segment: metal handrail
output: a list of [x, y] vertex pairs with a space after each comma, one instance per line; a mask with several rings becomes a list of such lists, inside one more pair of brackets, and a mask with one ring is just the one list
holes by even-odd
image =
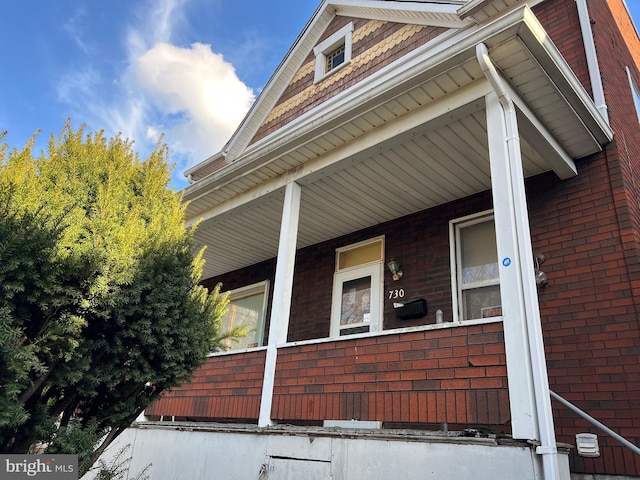
[[549, 390], [551, 397], [559, 402], [601, 430], [631, 450], [638, 455], [640, 455], [640, 448], [612, 430], [600, 422], [553, 391]]

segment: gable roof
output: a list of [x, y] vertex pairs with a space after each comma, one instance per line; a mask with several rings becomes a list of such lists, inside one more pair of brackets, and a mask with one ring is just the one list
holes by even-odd
[[230, 139], [220, 151], [185, 172], [185, 176], [199, 179], [227, 165], [242, 154], [283, 93], [331, 22], [337, 16], [352, 17], [379, 21], [451, 28], [461, 28], [477, 23], [473, 18], [462, 19], [456, 12], [463, 6], [473, 3], [473, 0], [324, 0], [317, 9], [280, 64], [265, 86], [245, 117]]
[[[262, 99], [230, 141], [226, 152], [212, 158], [221, 168], [184, 189], [187, 225], [204, 219], [196, 234], [201, 244], [217, 246], [207, 250], [206, 274], [212, 276], [273, 257], [277, 249], [284, 185], [294, 180], [305, 188], [298, 243], [300, 248], [375, 224], [491, 188], [486, 147], [486, 121], [484, 117], [484, 98], [491, 90], [476, 58], [476, 45], [484, 42], [518, 104], [525, 176], [554, 170], [561, 179], [577, 174], [572, 160], [601, 150], [601, 146], [611, 140], [612, 133], [584, 89], [526, 4], [482, 26], [473, 22], [463, 29], [390, 24], [379, 42], [408, 29], [440, 32], [434, 38], [405, 51], [379, 70], [356, 81], [258, 140], [254, 137], [276, 105], [283, 105], [282, 96], [324, 32], [319, 34], [301, 52], [292, 51], [278, 71], [293, 70], [283, 82], [276, 74]], [[341, 16], [332, 11], [322, 24], [335, 29]], [[347, 203], [357, 207], [358, 216], [341, 207]], [[394, 179], [401, 188], [384, 193]], [[320, 10], [314, 18], [318, 22], [328, 10]], [[297, 63], [290, 60], [299, 54], [302, 59]], [[281, 80], [281, 91], [274, 86]], [[507, 0], [494, 0], [493, 5]], [[302, 34], [297, 45], [305, 40]]]
[[[497, 15], [520, 3], [520, 0], [434, 0], [430, 1], [388, 0], [324, 0], [314, 14], [262, 91], [237, 129], [222, 150], [185, 172], [190, 181], [199, 180], [222, 169], [257, 146], [256, 135], [269, 116], [294, 77], [298, 74], [304, 63], [308, 61], [310, 53], [334, 19], [338, 17], [348, 17], [411, 25], [441, 27], [454, 31], [460, 31], [477, 29], [479, 23], [493, 15]], [[533, 0], [532, 5], [544, 0]]]

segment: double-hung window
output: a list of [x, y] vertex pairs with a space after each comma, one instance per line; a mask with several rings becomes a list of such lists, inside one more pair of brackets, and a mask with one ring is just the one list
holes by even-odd
[[384, 238], [377, 238], [336, 250], [336, 268], [334, 276], [331, 321], [331, 337], [360, 333], [364, 333], [377, 331], [381, 328], [382, 316], [382, 291], [384, 252]]
[[228, 333], [239, 327], [248, 331], [247, 336], [236, 338], [228, 338], [224, 342], [228, 350], [237, 350], [261, 346], [263, 342], [265, 318], [268, 298], [268, 280], [233, 290], [229, 294], [228, 312], [221, 319], [221, 333]]
[[454, 303], [454, 313], [459, 321], [502, 316], [499, 274], [495, 228], [493, 214], [485, 213], [471, 216], [452, 221], [450, 225], [450, 232], [452, 248], [452, 279]]

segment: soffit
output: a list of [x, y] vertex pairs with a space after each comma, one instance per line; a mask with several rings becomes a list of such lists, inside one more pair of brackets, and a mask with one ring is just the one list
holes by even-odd
[[[282, 185], [292, 177], [303, 186], [298, 241], [299, 249], [307, 246], [489, 189], [490, 183], [484, 103], [477, 87], [484, 78], [475, 57], [475, 46], [481, 40], [488, 46], [491, 57], [503, 76], [571, 158], [578, 158], [595, 152], [610, 139], [610, 131], [602, 122], [595, 107], [550, 43], [526, 7], [498, 23], [457, 41], [427, 60], [416, 54], [414, 64], [397, 65], [393, 79], [383, 77], [344, 92], [320, 113], [309, 112], [284, 132], [268, 137], [245, 157], [185, 190], [188, 222], [193, 222], [207, 212], [212, 212], [197, 230], [196, 241], [207, 246], [205, 276], [213, 276], [274, 257], [277, 251], [283, 196]], [[376, 144], [365, 140], [402, 124], [404, 118], [424, 116], [458, 92], [475, 91], [463, 106], [407, 129], [398, 128], [398, 134]], [[521, 132], [525, 176], [537, 175], [552, 168], [537, 146], [540, 137]], [[333, 155], [337, 160], [316, 171], [307, 166]], [[224, 214], [214, 213], [229, 204]]]
[[[543, 38], [544, 32], [526, 8], [511, 15], [516, 19], [527, 19], [538, 32], [523, 22], [486, 29], [492, 31], [490, 36], [483, 36], [481, 30], [424, 60], [418, 54], [405, 66], [392, 71], [393, 75], [380, 75], [370, 82], [363, 82], [337, 95], [322, 109], [313, 110], [257, 144], [242, 157], [218, 172], [185, 189], [185, 199], [190, 202], [186, 217], [197, 214], [209, 205], [223, 202], [272, 178], [279, 176], [350, 142], [417, 109], [424, 109], [454, 91], [459, 90], [484, 77], [475, 58], [475, 47], [481, 39], [489, 48], [491, 57], [513, 87], [546, 125], [572, 158], [579, 158], [594, 152], [610, 139], [593, 103], [566, 65], [564, 70], [559, 69], [549, 54], [555, 48], [547, 38]], [[428, 62], [431, 66], [422, 68]]]
[[[453, 121], [443, 124], [439, 120], [405, 133], [401, 141], [389, 140], [366, 154], [353, 156], [329, 172], [320, 172], [301, 179], [302, 195], [298, 239], [298, 249], [308, 246], [490, 189], [489, 161], [484, 103], [480, 101], [467, 105], [452, 113]], [[196, 241], [201, 245], [208, 245], [205, 255], [205, 277], [210, 277], [260, 262], [274, 257], [277, 251], [284, 190], [280, 188], [228, 212], [203, 222], [196, 232]], [[547, 162], [524, 136], [521, 142], [526, 177], [548, 171]]]

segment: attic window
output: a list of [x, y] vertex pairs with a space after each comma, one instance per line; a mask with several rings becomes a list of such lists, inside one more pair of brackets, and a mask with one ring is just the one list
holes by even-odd
[[342, 45], [326, 56], [326, 73], [336, 68], [340, 65], [344, 63], [345, 59], [345, 47], [346, 46]]
[[319, 81], [332, 72], [347, 64], [351, 61], [353, 23], [351, 22], [318, 44], [314, 49], [314, 54], [316, 57], [314, 83]]

